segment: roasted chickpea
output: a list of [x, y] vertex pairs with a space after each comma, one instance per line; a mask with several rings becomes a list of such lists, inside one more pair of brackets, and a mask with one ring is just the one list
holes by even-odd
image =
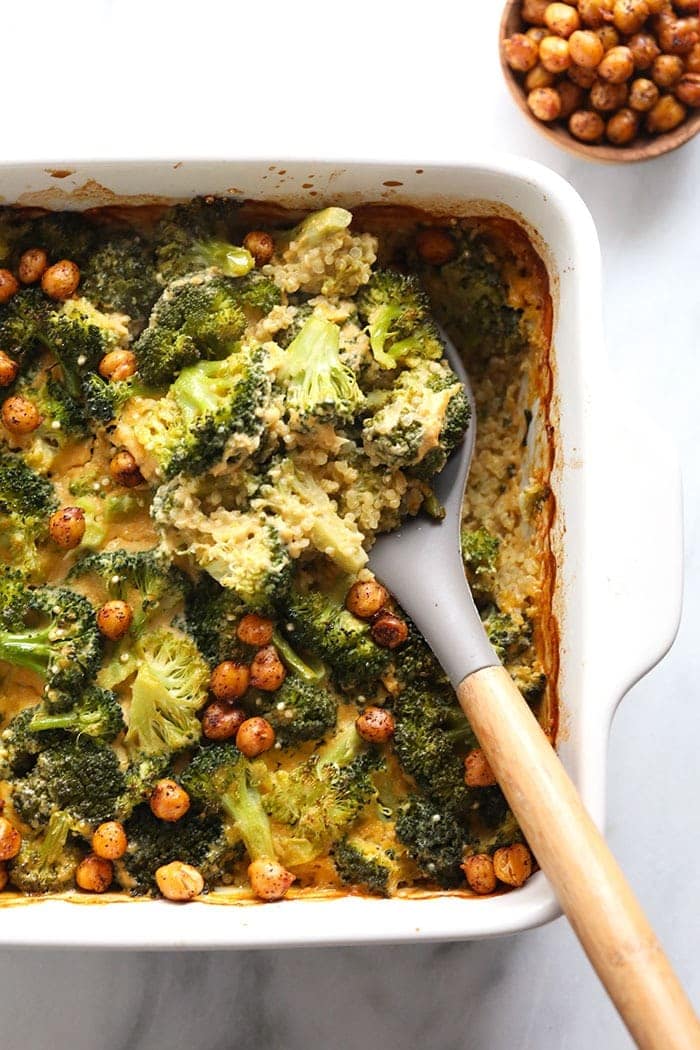
[[28, 399], [21, 395], [13, 395], [3, 402], [1, 412], [2, 421], [7, 430], [16, 435], [23, 435], [33, 432], [41, 425], [43, 418], [34, 404]]
[[238, 625], [236, 631], [237, 638], [246, 644], [258, 647], [267, 646], [272, 640], [274, 629], [274, 622], [270, 619], [254, 613], [244, 615]]
[[137, 357], [132, 351], [125, 349], [115, 349], [106, 354], [101, 360], [98, 367], [98, 371], [103, 378], [118, 382], [127, 379], [137, 371]]
[[675, 94], [677, 99], [684, 104], [694, 108], [700, 107], [700, 73], [685, 73], [675, 88]]
[[650, 14], [650, 10], [645, 0], [616, 0], [613, 10], [613, 19], [615, 27], [622, 33], [628, 35], [639, 31]]
[[636, 136], [638, 129], [638, 115], [630, 108], [625, 107], [617, 111], [608, 121], [606, 128], [606, 135], [609, 141], [615, 145], [623, 146], [629, 144]]
[[597, 141], [603, 136], [605, 129], [605, 125], [603, 120], [598, 113], [592, 111], [582, 110], [578, 110], [569, 117], [568, 128], [573, 136], [583, 142], [589, 143], [593, 143]]
[[149, 805], [154, 816], [159, 819], [171, 823], [177, 822], [190, 810], [190, 798], [187, 792], [172, 779], [165, 778], [157, 781], [149, 799]]
[[123, 824], [118, 821], [108, 821], [99, 825], [92, 837], [92, 849], [96, 856], [111, 861], [119, 859], [125, 854], [128, 844], [127, 838]]
[[250, 683], [253, 687], [268, 691], [274, 691], [280, 687], [286, 678], [286, 670], [274, 645], [269, 645], [258, 650], [252, 662], [250, 669]]
[[691, 18], [667, 20], [662, 22], [658, 31], [658, 41], [663, 52], [675, 55], [685, 55], [690, 53], [699, 39], [698, 27], [695, 20]]
[[528, 106], [535, 117], [540, 120], [547, 122], [555, 120], [559, 117], [561, 109], [561, 100], [554, 86], [553, 87], [537, 88], [529, 92], [527, 99]]
[[577, 9], [565, 3], [554, 2], [549, 4], [545, 11], [544, 17], [545, 23], [552, 33], [563, 38], [567, 38], [580, 27], [580, 18]]
[[525, 22], [537, 26], [541, 26], [545, 24], [545, 12], [549, 4], [549, 0], [523, 0], [521, 11], [521, 16]]
[[685, 59], [685, 67], [687, 72], [692, 73], [700, 73], [700, 44], [696, 44], [688, 54]]
[[531, 26], [526, 32], [527, 38], [533, 40], [538, 45], [544, 37], [548, 35], [548, 29], [544, 26]]
[[6, 387], [12, 384], [16, 378], [19, 372], [19, 364], [11, 358], [5, 352], [0, 350], [0, 387]]
[[25, 251], [21, 256], [18, 268], [18, 275], [22, 284], [29, 285], [33, 284], [40, 280], [48, 265], [48, 259], [47, 254], [42, 248], [32, 248]]
[[602, 42], [598, 35], [591, 30], [576, 30], [568, 40], [570, 57], [573, 63], [584, 68], [593, 69], [599, 64], [605, 54]]
[[464, 780], [466, 785], [470, 787], [485, 787], [495, 785], [497, 782], [489, 763], [484, 753], [480, 748], [476, 748], [469, 751], [465, 757], [464, 762]]
[[655, 134], [671, 131], [681, 123], [686, 115], [686, 109], [678, 100], [671, 95], [666, 95], [661, 97], [648, 113], [646, 121], [646, 127], [649, 132]]
[[120, 485], [127, 488], [132, 488], [141, 484], [144, 480], [140, 470], [136, 461], [132, 454], [123, 448], [115, 454], [110, 462], [109, 471], [111, 478]]
[[537, 89], [551, 87], [556, 81], [555, 75], [540, 64], [539, 64], [525, 76], [525, 88], [528, 93]]
[[514, 887], [518, 887], [524, 884], [532, 873], [532, 856], [527, 846], [522, 843], [517, 843], [511, 846], [501, 848], [496, 851], [493, 857], [494, 872], [498, 880]]
[[131, 627], [133, 620], [133, 611], [127, 602], [119, 599], [114, 599], [108, 601], [99, 608], [96, 615], [96, 620], [99, 631], [106, 638], [112, 641], [116, 641], [124, 637]]
[[232, 661], [223, 661], [213, 669], [210, 678], [209, 688], [216, 699], [222, 701], [230, 701], [241, 698], [249, 688], [251, 674], [248, 666]]
[[606, 21], [612, 18], [612, 12], [614, 0], [579, 0], [578, 5], [578, 10], [583, 24], [594, 29], [600, 28], [605, 25]]
[[526, 72], [530, 70], [538, 63], [538, 45], [531, 37], [517, 32], [503, 42], [503, 49], [505, 60], [511, 69], [521, 72]]
[[646, 112], [652, 108], [659, 98], [659, 89], [651, 80], [640, 78], [631, 83], [628, 98], [628, 103], [631, 108], [638, 112]]
[[556, 36], [546, 36], [539, 45], [539, 55], [541, 64], [549, 71], [555, 73], [565, 72], [572, 64], [568, 41]]
[[597, 33], [606, 53], [620, 43], [620, 38], [615, 27], [607, 25], [598, 30]]
[[419, 231], [416, 237], [416, 249], [421, 260], [431, 265], [442, 266], [456, 257], [457, 247], [455, 240], [448, 230], [437, 227], [429, 227]]
[[275, 861], [258, 860], [252, 862], [249, 866], [247, 872], [253, 893], [260, 899], [269, 901], [282, 899], [286, 894], [296, 877]]
[[21, 847], [22, 837], [20, 833], [7, 818], [0, 816], [0, 863], [14, 858], [18, 854]]
[[625, 46], [617, 46], [607, 51], [597, 70], [598, 78], [614, 84], [623, 83], [631, 77], [634, 71], [634, 62], [631, 50]]
[[567, 72], [568, 79], [578, 86], [585, 90], [590, 88], [596, 79], [596, 70], [572, 65]]
[[4, 863], [0, 863], [0, 893], [6, 888], [9, 878], [8, 873], [6, 867]]
[[408, 637], [408, 627], [405, 621], [388, 611], [384, 611], [379, 614], [372, 624], [371, 635], [376, 644], [383, 648], [393, 649], [405, 642]]
[[7, 269], [0, 269], [0, 304], [6, 303], [19, 289], [19, 283], [12, 272]]
[[257, 267], [261, 267], [269, 263], [274, 253], [274, 242], [272, 237], [267, 232], [255, 230], [246, 234], [243, 241], [243, 247], [249, 251], [253, 257]]
[[679, 56], [663, 54], [657, 57], [652, 66], [652, 78], [657, 85], [661, 88], [671, 88], [679, 81], [684, 71], [684, 66], [683, 61]]
[[80, 270], [74, 262], [64, 259], [47, 268], [41, 278], [41, 286], [46, 295], [57, 301], [64, 301], [71, 297], [77, 290], [80, 280]]
[[80, 545], [85, 534], [86, 524], [84, 511], [78, 507], [64, 507], [53, 513], [49, 519], [48, 529], [50, 538], [56, 546], [66, 550], [71, 550]]
[[368, 706], [356, 720], [355, 725], [358, 733], [362, 739], [369, 743], [376, 744], [383, 744], [387, 742], [393, 737], [395, 729], [395, 721], [391, 712], [378, 706]]
[[355, 582], [348, 591], [345, 602], [346, 608], [354, 615], [361, 619], [370, 619], [386, 605], [389, 599], [388, 591], [374, 579]]
[[157, 885], [162, 896], [171, 901], [183, 902], [191, 900], [201, 894], [204, 888], [204, 880], [200, 872], [192, 866], [180, 861], [174, 861], [157, 869], [155, 875]]
[[556, 85], [556, 90], [560, 100], [560, 118], [567, 119], [582, 104], [584, 93], [582, 89], [572, 82], [564, 79]]
[[601, 81], [597, 81], [592, 87], [590, 93], [590, 103], [597, 110], [605, 112], [612, 112], [625, 104], [628, 92], [626, 84], [611, 84]]
[[205, 708], [202, 717], [202, 733], [206, 739], [220, 741], [234, 738], [247, 716], [242, 709], [234, 707], [223, 701], [214, 701]]
[[109, 860], [90, 853], [78, 866], [75, 873], [75, 880], [78, 887], [82, 890], [95, 893], [103, 893], [108, 890], [113, 880], [114, 874], [113, 863]]
[[651, 68], [654, 61], [660, 53], [660, 50], [655, 39], [652, 35], [645, 33], [638, 33], [628, 40], [627, 45], [631, 50], [636, 71], [642, 71]]
[[493, 862], [490, 856], [486, 854], [477, 854], [466, 858], [461, 867], [465, 874], [468, 885], [473, 892], [482, 895], [486, 895], [494, 892], [497, 885]]
[[236, 746], [247, 758], [253, 758], [271, 749], [275, 742], [275, 732], [272, 726], [266, 719], [259, 716], [255, 716], [242, 722], [236, 734]]

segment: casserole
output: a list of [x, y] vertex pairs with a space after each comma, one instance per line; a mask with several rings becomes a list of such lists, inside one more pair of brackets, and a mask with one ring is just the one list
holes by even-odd
[[[146, 204], [201, 194], [229, 194], [291, 206], [316, 208], [326, 204], [397, 203], [448, 215], [496, 214], [518, 219], [531, 236], [548, 269], [554, 300], [554, 416], [559, 423], [553, 482], [557, 508], [552, 540], [557, 562], [555, 608], [560, 634], [560, 753], [596, 821], [603, 819], [605, 741], [614, 707], [627, 688], [663, 655], [673, 639], [679, 617], [681, 581], [679, 479], [669, 446], [614, 395], [604, 361], [600, 313], [600, 272], [597, 240], [591, 218], [577, 195], [558, 176], [527, 162], [511, 159], [423, 169], [413, 165], [240, 162], [98, 163], [51, 169], [36, 165], [6, 167], [1, 176], [4, 201], [58, 208], [120, 204]], [[142, 947], [233, 947], [485, 937], [532, 927], [553, 918], [559, 910], [543, 875], [539, 872], [525, 887], [507, 896], [476, 900], [449, 897], [379, 900], [350, 897], [286, 901], [283, 909], [248, 905], [217, 907], [215, 895], [175, 912], [166, 902], [152, 901], [125, 909], [122, 902], [102, 902], [97, 912], [63, 901], [24, 901], [3, 908], [0, 943]], [[646, 477], [655, 478], [653, 503], [645, 497]], [[654, 563], [654, 586], [646, 567]]]

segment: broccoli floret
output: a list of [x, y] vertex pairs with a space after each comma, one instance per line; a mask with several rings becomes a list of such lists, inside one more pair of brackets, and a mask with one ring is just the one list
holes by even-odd
[[249, 699], [247, 705], [251, 713], [265, 717], [275, 730], [277, 740], [282, 747], [293, 746], [308, 740], [318, 740], [337, 723], [337, 700], [328, 690], [317, 684], [305, 681], [296, 675], [289, 675], [279, 689], [272, 693], [265, 693]]
[[33, 894], [60, 893], [73, 885], [75, 871], [82, 858], [81, 849], [68, 839], [74, 822], [68, 813], [57, 811], [51, 817], [44, 833], [33, 839], [24, 838], [19, 853], [9, 865], [9, 877], [14, 886], [24, 893]]
[[90, 254], [94, 248], [98, 235], [98, 227], [93, 221], [81, 213], [73, 211], [62, 211], [58, 212], [47, 212], [33, 219], [27, 226], [19, 240], [16, 248], [18, 255], [30, 248], [44, 248], [51, 264], [65, 258], [74, 261], [81, 267], [86, 263]]
[[115, 814], [119, 820], [125, 820], [132, 814], [137, 807], [149, 800], [157, 781], [167, 774], [171, 758], [168, 752], [149, 754], [141, 754], [136, 751], [124, 772], [124, 791], [118, 802]]
[[0, 735], [0, 780], [11, 780], [15, 777], [24, 775], [32, 769], [38, 755], [44, 750], [60, 742], [64, 738], [61, 732], [45, 732], [40, 734], [33, 731], [31, 727], [32, 719], [39, 709], [38, 705], [26, 708], [13, 717]]
[[40, 707], [34, 714], [29, 726], [30, 732], [42, 734], [47, 731], [63, 730], [80, 737], [85, 736], [111, 741], [125, 728], [122, 709], [115, 694], [110, 691], [91, 685], [83, 693], [74, 706], [69, 711], [55, 713], [49, 712]]
[[498, 553], [500, 545], [500, 540], [486, 528], [482, 527], [474, 530], [465, 528], [461, 529], [461, 545], [462, 555], [473, 595], [478, 602], [486, 601], [493, 593]]
[[277, 344], [284, 349], [287, 349], [296, 338], [314, 313], [313, 307], [307, 302], [304, 302], [295, 307], [295, 312], [292, 322], [285, 328], [281, 329], [274, 335], [274, 339]]
[[155, 230], [156, 255], [158, 270], [162, 280], [167, 282], [184, 275], [209, 268], [213, 268], [229, 276], [236, 277], [247, 274], [254, 266], [253, 257], [244, 249], [229, 243], [229, 235], [239, 203], [234, 200], [210, 197], [198, 197], [184, 204], [175, 205], [164, 214]]
[[43, 342], [44, 334], [50, 318], [57, 308], [38, 288], [26, 288], [19, 291], [4, 304], [0, 305], [0, 346], [8, 353], [14, 356], [20, 356]]
[[[88, 418], [99, 423], [107, 423], [117, 418], [126, 403], [133, 397], [145, 393], [145, 389], [136, 378], [126, 380], [110, 381], [104, 379], [97, 373], [91, 373], [84, 377], [82, 384], [82, 395], [84, 406], [84, 411]], [[62, 418], [54, 413], [54, 418]], [[62, 423], [62, 430], [66, 425]]]
[[244, 276], [237, 278], [230, 286], [230, 292], [241, 305], [266, 314], [282, 302], [281, 290], [272, 279], [263, 275], [256, 269]]
[[49, 517], [58, 506], [58, 500], [52, 482], [31, 469], [18, 452], [0, 452], [0, 552], [5, 560], [27, 572], [36, 570], [38, 557], [38, 546], [47, 534]]
[[131, 232], [117, 232], [110, 235], [92, 254], [82, 271], [81, 292], [101, 310], [125, 313], [134, 321], [146, 319], [161, 290], [157, 279], [153, 256], [138, 234]]
[[448, 685], [448, 679], [429, 646], [411, 619], [402, 611], [401, 616], [406, 621], [409, 631], [407, 640], [395, 649], [392, 654], [392, 669], [394, 677], [402, 687], [416, 683], [419, 687], [434, 688]]
[[124, 790], [124, 782], [116, 753], [110, 746], [85, 736], [61, 742], [41, 752], [32, 770], [24, 777], [13, 782], [12, 802], [21, 819], [33, 827], [43, 827], [57, 809], [69, 814], [74, 825], [94, 825], [113, 817]]
[[453, 888], [463, 883], [464, 877], [461, 867], [466, 836], [460, 825], [447, 806], [437, 805], [429, 799], [417, 795], [412, 797], [401, 807], [396, 824], [396, 837], [403, 843], [426, 877], [444, 888]]
[[397, 859], [395, 849], [385, 847], [357, 836], [350, 836], [344, 838], [334, 846], [332, 855], [337, 872], [342, 882], [351, 887], [360, 889], [377, 896], [392, 896], [397, 889], [401, 873], [401, 867]]
[[71, 698], [96, 671], [101, 658], [101, 638], [96, 625], [94, 609], [87, 599], [65, 588], [53, 587], [25, 588], [23, 603], [15, 603], [12, 622], [5, 621], [0, 632], [0, 660], [31, 670], [43, 676], [46, 683], [45, 700], [50, 710], [60, 710], [70, 706]]
[[290, 343], [277, 371], [277, 377], [285, 385], [285, 401], [292, 425], [303, 430], [325, 422], [345, 422], [353, 418], [362, 406], [364, 398], [351, 369], [342, 362], [339, 352], [340, 334], [338, 326], [320, 317], [311, 316], [294, 340]]
[[276, 241], [276, 247], [278, 251], [285, 251], [290, 245], [294, 244], [298, 253], [317, 246], [328, 237], [345, 230], [350, 224], [352, 220], [352, 214], [345, 209], [337, 207], [329, 207], [307, 215], [297, 226], [278, 234]]
[[125, 743], [129, 752], [146, 755], [177, 752], [198, 742], [201, 734], [201, 727], [196, 714], [206, 701], [209, 676], [209, 669], [193, 641], [186, 635], [172, 629], [162, 629], [141, 635], [134, 647], [138, 670], [131, 688], [131, 699]]
[[295, 645], [320, 657], [332, 670], [341, 688], [369, 685], [387, 669], [390, 659], [389, 651], [380, 647], [372, 640], [368, 624], [349, 613], [336, 597], [315, 591], [304, 594], [297, 590], [292, 590], [284, 610], [285, 619], [291, 624], [290, 637]]
[[385, 368], [395, 368], [404, 357], [414, 356], [430, 359], [438, 359], [443, 356], [444, 348], [438, 332], [430, 316], [428, 298], [416, 276], [400, 274], [392, 271], [378, 271], [373, 274], [369, 281], [358, 293], [356, 302], [359, 316], [367, 326], [372, 351], [376, 361]]
[[525, 841], [522, 832], [514, 816], [510, 810], [505, 806], [498, 816], [497, 820], [472, 828], [465, 849], [465, 855], [484, 854], [492, 854], [498, 849], [520, 842]]
[[490, 606], [482, 616], [482, 621], [490, 642], [500, 660], [505, 663], [511, 662], [528, 649], [531, 643], [531, 624], [527, 619], [518, 624], [511, 615], [499, 611], [495, 606]]
[[237, 638], [236, 628], [246, 609], [245, 604], [235, 591], [221, 586], [209, 574], [203, 574], [188, 594], [185, 609], [187, 628], [194, 638], [201, 653], [212, 667], [226, 660], [231, 660], [249, 663], [255, 651], [253, 647], [246, 645]]

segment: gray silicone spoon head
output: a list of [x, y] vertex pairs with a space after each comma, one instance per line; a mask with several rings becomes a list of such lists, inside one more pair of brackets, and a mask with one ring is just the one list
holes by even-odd
[[468, 675], [485, 667], [498, 665], [499, 661], [489, 642], [471, 594], [462, 562], [460, 539], [462, 503], [476, 437], [476, 407], [466, 371], [455, 347], [443, 334], [448, 362], [464, 386], [470, 405], [470, 421], [464, 438], [434, 482], [435, 494], [446, 511], [443, 520], [433, 519], [423, 513], [406, 520], [398, 530], [379, 536], [370, 552], [369, 567], [394, 596], [415, 622], [455, 687]]

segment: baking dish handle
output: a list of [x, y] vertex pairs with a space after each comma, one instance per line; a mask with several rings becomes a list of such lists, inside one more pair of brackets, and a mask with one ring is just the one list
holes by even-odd
[[606, 672], [606, 690], [616, 706], [625, 693], [667, 653], [677, 634], [681, 614], [683, 586], [683, 515], [680, 464], [672, 439], [647, 418], [649, 414], [634, 408], [621, 397], [616, 397], [614, 380], [603, 425], [595, 429], [600, 438], [597, 448], [597, 469], [591, 474], [603, 491], [596, 492], [594, 505], [606, 511], [597, 516], [593, 532], [594, 550], [600, 571], [595, 574], [598, 592], [593, 597], [595, 650], [604, 657], [599, 665]]

